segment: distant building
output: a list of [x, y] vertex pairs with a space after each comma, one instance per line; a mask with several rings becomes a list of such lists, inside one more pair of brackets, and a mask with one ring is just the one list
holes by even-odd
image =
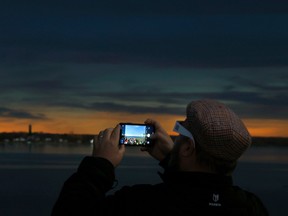
[[32, 135], [32, 125], [30, 123], [29, 126], [28, 131], [29, 135]]

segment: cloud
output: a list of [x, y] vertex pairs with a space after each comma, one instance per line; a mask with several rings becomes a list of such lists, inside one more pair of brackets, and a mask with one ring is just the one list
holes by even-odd
[[112, 112], [120, 112], [118, 113], [124, 112], [132, 114], [147, 114], [151, 113], [158, 114], [170, 114], [175, 115], [182, 114], [180, 113], [184, 110], [178, 107], [158, 106], [145, 106], [133, 105], [117, 104], [112, 102], [110, 103], [103, 103], [95, 102], [97, 103], [93, 103], [87, 108], [99, 111]]
[[[30, 64], [16, 67], [9, 73], [5, 73], [1, 82], [2, 90], [0, 94], [0, 99], [5, 102], [5, 106], [15, 108], [14, 104], [18, 104], [17, 110], [23, 107], [44, 107], [76, 113], [80, 111], [95, 112], [109, 111], [117, 113], [124, 112], [133, 114], [138, 113], [146, 114], [150, 113], [178, 115], [184, 115], [186, 104], [193, 100], [207, 98], [221, 100], [233, 108], [241, 117], [250, 118], [287, 118], [288, 101], [287, 68], [270, 68], [266, 67], [258, 68], [202, 69], [195, 69], [171, 68], [167, 69], [130, 65], [95, 65], [68, 64], [50, 65], [50, 70], [45, 70], [46, 64], [35, 66]], [[10, 67], [2, 67], [5, 71]], [[27, 73], [23, 74], [21, 68]]]
[[[286, 40], [288, 33], [278, 34], [280, 38], [263, 38], [262, 35], [268, 35], [265, 31], [259, 30], [256, 36], [247, 35], [241, 36], [233, 32], [231, 36], [229, 32], [219, 33], [212, 32], [201, 33], [188, 30], [181, 35], [171, 35], [173, 32], [161, 27], [159, 22], [159, 27], [150, 27], [146, 30], [138, 29], [137, 36], [133, 32], [129, 34], [129, 25], [122, 27], [128, 31], [125, 33], [120, 33], [116, 30], [111, 32], [104, 29], [102, 33], [92, 33], [88, 36], [84, 35], [74, 38], [70, 36], [63, 38], [59, 35], [63, 34], [61, 31], [55, 35], [47, 36], [37, 35], [23, 41], [23, 38], [10, 39], [3, 44], [2, 53], [6, 53], [0, 59], [0, 61], [13, 63], [22, 62], [56, 62], [60, 63], [67, 62], [71, 62], [85, 64], [97, 63], [116, 64], [136, 64], [151, 65], [165, 67], [196, 67], [205, 68], [238, 67], [281, 66], [287, 66], [287, 54], [288, 44]], [[172, 22], [182, 24], [172, 19], [168, 19], [163, 23], [168, 23]], [[130, 25], [143, 25], [140, 23], [135, 23], [128, 19], [127, 22], [131, 22]], [[192, 29], [192, 26], [188, 25], [183, 29]], [[174, 31], [182, 31], [176, 25]], [[249, 30], [244, 28], [243, 31], [249, 34]], [[143, 36], [148, 33], [146, 31], [151, 32], [151, 35]], [[230, 28], [228, 23], [225, 28]], [[156, 34], [154, 28], [158, 28]], [[272, 28], [270, 32], [276, 32]], [[115, 35], [114, 37], [106, 36], [108, 35]], [[170, 27], [166, 27], [173, 29], [174, 25]], [[73, 36], [74, 32], [69, 33]]]
[[161, 114], [178, 115], [185, 115], [186, 110], [186, 106], [191, 100], [208, 99], [213, 99], [221, 101], [225, 103], [233, 109], [237, 114], [243, 118], [280, 119], [288, 119], [288, 115], [287, 111], [288, 107], [288, 99], [286, 94], [282, 93], [278, 93], [275, 95], [267, 95], [260, 92], [245, 92], [232, 90], [230, 91], [225, 90], [217, 92], [202, 92], [186, 93], [172, 92], [166, 93], [156, 92], [152, 94], [148, 92], [144, 93], [130, 92], [115, 93], [109, 92], [97, 94], [97, 99], [92, 100], [92, 102], [74, 101], [73, 103], [69, 102], [59, 102], [47, 105], [50, 106], [63, 107], [69, 109], [79, 109], [98, 112], [104, 111], [105, 112], [137, 114], [146, 114], [153, 113], [161, 115]]
[[18, 110], [6, 108], [4, 107], [0, 107], [0, 117], [9, 118], [25, 119], [38, 120], [48, 120], [48, 119], [45, 115], [45, 114], [40, 113], [34, 114], [22, 110]]
[[[248, 76], [243, 76], [239, 75], [230, 77], [229, 80], [230, 80], [236, 84], [236, 86], [245, 86], [245, 87], [257, 89], [257, 91], [266, 92], [272, 92], [277, 94], [277, 92], [282, 93], [280, 92], [287, 93], [288, 93], [288, 76], [286, 72], [285, 73], [286, 68], [283, 68], [282, 73], [281, 71], [277, 73], [276, 72], [272, 72], [267, 73], [267, 69], [269, 70], [269, 68], [264, 69], [263, 68], [261, 69], [256, 69], [252, 72], [257, 76], [253, 77], [252, 75]], [[270, 68], [271, 72], [276, 69]]]
[[183, 114], [184, 108], [180, 106], [168, 106], [163, 104], [151, 106], [147, 105], [148, 104], [139, 105], [133, 104], [135, 105], [129, 105], [123, 102], [118, 103], [112, 102], [97, 102], [82, 104], [84, 103], [57, 102], [59, 103], [49, 104], [50, 106], [64, 107], [70, 109], [81, 109], [89, 111], [102, 112], [124, 113], [135, 114], [147, 114], [151, 113], [158, 114], [167, 114], [176, 115]]

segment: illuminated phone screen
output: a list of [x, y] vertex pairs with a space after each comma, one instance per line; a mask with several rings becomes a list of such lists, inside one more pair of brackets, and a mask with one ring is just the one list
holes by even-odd
[[151, 143], [151, 136], [154, 132], [155, 134], [154, 126], [152, 125], [142, 124], [122, 123], [120, 124], [121, 128], [120, 133], [120, 137], [119, 144], [121, 144], [133, 146], [137, 146], [150, 145]]

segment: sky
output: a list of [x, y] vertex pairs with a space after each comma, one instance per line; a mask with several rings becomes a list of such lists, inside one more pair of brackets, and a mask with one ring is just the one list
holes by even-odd
[[125, 128], [125, 135], [127, 136], [142, 137], [143, 137], [146, 131], [146, 128], [143, 126], [135, 126], [127, 125]]
[[131, 122], [142, 123], [148, 118], [152, 118], [160, 122], [170, 134], [176, 120], [185, 119], [185, 108], [190, 101], [201, 99], [215, 99], [227, 104], [241, 117], [253, 136], [275, 136], [288, 137], [288, 2], [283, 0], [223, 0], [182, 1], [170, 0], [120, 1], [112, 0], [98, 1], [92, 0], [71, 1], [2, 0], [0, 7], [0, 132], [28, 131], [28, 125], [32, 124], [34, 132], [89, 134], [95, 134], [108, 127], [113, 127], [120, 122]]

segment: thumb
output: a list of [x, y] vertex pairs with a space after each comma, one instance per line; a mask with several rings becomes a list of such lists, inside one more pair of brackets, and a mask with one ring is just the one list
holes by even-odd
[[119, 145], [119, 151], [121, 154], [122, 156], [125, 152], [125, 146], [126, 145], [123, 144]]

